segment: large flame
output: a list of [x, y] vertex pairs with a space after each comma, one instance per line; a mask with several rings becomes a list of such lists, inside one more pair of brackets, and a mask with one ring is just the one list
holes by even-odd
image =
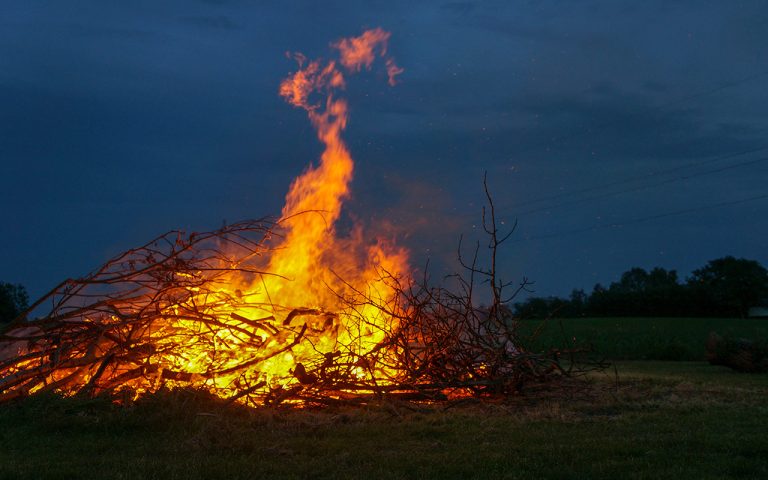
[[[160, 318], [142, 329], [119, 327], [110, 336], [102, 335], [88, 351], [72, 350], [69, 369], [61, 362], [42, 383], [28, 387], [28, 393], [53, 386], [65, 393], [73, 393], [98, 379], [104, 385], [117, 383], [138, 395], [164, 386], [192, 385], [227, 398], [245, 399], [313, 382], [312, 375], [305, 373], [325, 359], [324, 369], [336, 358], [358, 359], [373, 351], [386, 356], [385, 340], [397, 326], [396, 319], [380, 307], [392, 301], [397, 292], [387, 280], [408, 276], [407, 253], [381, 240], [366, 241], [361, 225], [341, 237], [335, 228], [353, 176], [354, 162], [341, 136], [348, 118], [348, 103], [338, 95], [345, 88], [345, 76], [371, 67], [377, 56], [384, 60], [390, 85], [401, 70], [387, 54], [388, 32], [378, 28], [331, 44], [339, 54], [339, 61], [308, 61], [302, 54], [294, 54], [300, 68], [281, 83], [279, 92], [290, 104], [305, 109], [324, 148], [318, 164], [310, 166], [291, 184], [279, 224], [281, 239], [269, 249], [270, 258], [229, 258], [226, 273], [202, 287], [206, 272], [195, 271], [173, 272], [181, 294], [132, 299], [130, 305], [117, 314], [86, 315], [75, 320], [84, 324], [119, 325], [125, 315], [154, 315]], [[394, 381], [398, 374], [391, 362], [382, 361], [373, 366], [346, 361], [346, 377], [381, 385]], [[117, 344], [131, 349], [138, 341], [152, 352], [133, 365], [126, 355], [119, 364], [112, 352]], [[34, 368], [41, 360], [32, 354], [37, 347], [31, 342], [17, 352], [22, 359], [27, 354], [34, 359], [17, 361], [7, 374]], [[255, 262], [264, 275], [242, 274], [237, 266], [244, 262]], [[356, 295], [366, 301], [354, 302]], [[35, 333], [29, 327], [23, 334]]]
[[[319, 164], [310, 166], [291, 184], [282, 212], [281, 225], [286, 231], [279, 247], [272, 254], [267, 270], [280, 276], [265, 276], [249, 283], [241, 279], [232, 279], [232, 285], [249, 293], [249, 303], [263, 306], [242, 310], [236, 315], [248, 318], [259, 318], [267, 314], [282, 322], [286, 314], [298, 307], [329, 313], [307, 319], [310, 328], [303, 334], [306, 340], [290, 347], [282, 354], [260, 365], [253, 375], [272, 385], [286, 386], [297, 381], [296, 367], [315, 361], [319, 353], [331, 354], [340, 350], [360, 354], [377, 347], [396, 326], [396, 320], [375, 306], [389, 303], [394, 293], [386, 279], [404, 276], [408, 271], [406, 250], [393, 247], [383, 240], [367, 245], [360, 226], [343, 238], [337, 235], [335, 228], [353, 176], [354, 162], [341, 136], [348, 119], [348, 103], [336, 95], [345, 88], [345, 78], [336, 61], [307, 60], [302, 54], [293, 54], [300, 68], [281, 83], [279, 92], [289, 103], [306, 111], [324, 147]], [[331, 45], [340, 52], [340, 63], [350, 74], [370, 67], [377, 56], [384, 57], [390, 84], [394, 84], [394, 76], [402, 71], [385, 52], [390, 33], [378, 28], [356, 37], [342, 39]], [[355, 374], [362, 376], [376, 376], [379, 383], [385, 383], [398, 374], [379, 365], [377, 371], [370, 371], [361, 366]], [[356, 293], [376, 301], [358, 305], [351, 313], [345, 299]], [[292, 338], [278, 336], [267, 340], [272, 351], [290, 343]], [[219, 384], [238, 385], [235, 378], [219, 378]], [[226, 395], [237, 394], [237, 388], [223, 388]], [[239, 339], [230, 338], [235, 344]]]
[[[295, 54], [300, 69], [284, 80], [280, 87], [280, 94], [292, 105], [305, 109], [324, 147], [318, 166], [311, 166], [291, 184], [282, 213], [282, 224], [288, 229], [280, 248], [272, 256], [268, 271], [279, 272], [282, 277], [269, 277], [263, 281], [264, 294], [286, 306], [306, 306], [340, 314], [333, 328], [321, 327], [322, 333], [307, 352], [308, 356], [316, 355], [318, 350], [328, 352], [344, 348], [363, 352], [378, 345], [395, 326], [395, 320], [376, 307], [364, 305], [356, 309], [354, 318], [344, 314], [343, 296], [351, 291], [364, 293], [365, 297], [386, 304], [394, 293], [383, 277], [401, 277], [408, 272], [406, 250], [394, 248], [382, 239], [371, 245], [366, 245], [361, 229], [357, 228], [347, 238], [338, 238], [334, 226], [340, 215], [343, 201], [348, 195], [355, 164], [341, 136], [348, 118], [348, 106], [344, 99], [335, 97], [345, 86], [344, 75], [335, 62], [307, 61], [303, 55]], [[333, 44], [340, 54], [340, 62], [350, 74], [370, 67], [377, 56], [385, 57], [390, 84], [394, 84], [394, 75], [403, 71], [385, 54], [389, 33], [379, 28], [366, 31], [358, 37], [344, 38]], [[283, 378], [295, 364], [303, 362], [302, 346], [293, 348], [287, 362], [272, 373]], [[322, 101], [311, 104], [314, 94], [320, 94]], [[397, 372], [376, 372], [389, 377]]]

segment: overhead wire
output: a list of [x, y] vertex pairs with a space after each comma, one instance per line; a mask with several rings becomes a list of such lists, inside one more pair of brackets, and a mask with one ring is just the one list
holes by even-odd
[[740, 199], [716, 203], [695, 207], [656, 214], [618, 222], [594, 225], [582, 228], [531, 236], [519, 237], [511, 241], [514, 243], [528, 241], [554, 238], [608, 228], [618, 228], [630, 225], [658, 219], [681, 215], [741, 204], [766, 199], [768, 199], [768, 193]]
[[611, 197], [632, 192], [640, 191], [694, 178], [721, 172], [768, 161], [768, 156], [737, 163], [714, 169], [707, 170], [702, 172], [693, 173], [662, 180], [658, 182], [636, 186], [631, 188], [594, 195], [581, 198], [568, 202], [563, 202], [527, 210], [516, 214], [518, 217], [549, 210], [585, 203], [593, 200]]
[[[595, 185], [581, 189], [554, 194], [516, 204], [515, 207], [519, 207], [596, 191], [645, 179], [691, 169], [752, 153], [768, 150], [768, 145], [756, 148], [722, 155], [702, 161], [693, 162], [683, 165], [599, 185]], [[701, 176], [717, 173], [766, 161], [768, 157], [754, 159], [700, 172], [674, 177], [657, 182], [592, 196], [577, 198], [572, 201], [554, 204], [519, 212], [516, 216], [522, 216], [587, 202], [593, 200], [609, 197], [660, 186]], [[600, 224], [563, 232], [525, 237], [525, 240], [551, 238], [555, 236], [566, 235], [611, 227], [630, 225], [647, 221], [705, 210], [750, 202], [768, 198], [768, 194], [752, 197], [651, 215], [618, 223], [613, 223], [608, 225]], [[710, 89], [685, 96], [652, 108], [651, 111], [663, 110], [672, 106], [719, 92], [764, 76], [768, 74], [768, 69], [736, 80], [727, 82]], [[571, 138], [580, 135], [575, 133], [558, 140]]]
[[652, 171], [642, 175], [634, 176], [606, 183], [599, 184], [580, 189], [566, 191], [546, 196], [536, 198], [515, 203], [514, 207], [521, 207], [549, 200], [553, 200], [583, 193], [588, 193], [594, 191], [612, 187], [650, 178], [661, 176], [683, 170], [700, 167], [706, 165], [719, 162], [740, 156], [758, 152], [768, 150], [768, 145], [763, 147], [755, 148], [727, 154], [721, 155], [701, 161], [692, 162], [682, 165], [662, 170]]
[[[749, 154], [768, 150], [768, 146], [759, 147], [721, 155], [714, 157], [640, 175], [569, 191], [561, 192], [517, 203], [511, 208], [517, 208], [547, 201], [560, 199], [666, 175], [672, 173], [694, 169]], [[580, 198], [519, 212], [516, 216], [522, 216], [583, 203], [593, 200], [611, 197], [631, 192], [643, 190], [746, 166], [753, 165], [766, 161], [768, 157], [761, 157], [713, 169], [669, 178], [657, 182]], [[615, 223], [594, 225], [578, 229], [526, 237], [517, 241], [552, 238], [557, 236], [568, 235], [600, 229], [628, 225], [715, 208], [719, 208], [768, 198], [768, 194], [757, 196], [661, 213]], [[707, 90], [695, 93], [652, 107], [650, 111], [658, 111], [737, 86], [768, 74], [768, 69], [736, 80], [727, 82]], [[557, 139], [561, 141], [581, 135], [585, 132], [576, 132]], [[467, 217], [474, 214], [452, 214], [453, 217]], [[530, 148], [517, 153], [524, 153], [533, 149]]]

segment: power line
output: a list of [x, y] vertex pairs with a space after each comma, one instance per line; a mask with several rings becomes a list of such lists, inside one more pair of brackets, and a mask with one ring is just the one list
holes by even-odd
[[[671, 173], [714, 163], [747, 154], [768, 150], [768, 145], [757, 148], [723, 155], [699, 162], [693, 162], [673, 168], [657, 171], [604, 184], [592, 186], [568, 192], [559, 193], [524, 201], [513, 206], [512, 208], [525, 206], [603, 189], [625, 184], [651, 177], [665, 175]], [[584, 198], [568, 202], [533, 209], [517, 214], [521, 216], [570, 205], [584, 203], [591, 200], [603, 198], [645, 189], [695, 177], [719, 172], [764, 161], [767, 159], [763, 158], [753, 161], [749, 161], [713, 170], [667, 180], [657, 183]], [[726, 82], [713, 88], [682, 97], [651, 108], [650, 111], [657, 111], [695, 99], [703, 97], [759, 78], [768, 74], [768, 69], [733, 81]], [[559, 140], [568, 139], [582, 134], [584, 132], [574, 132], [573, 134], [558, 138]], [[526, 149], [518, 153], [524, 153], [532, 149]]]
[[646, 178], [660, 176], [678, 171], [710, 164], [747, 154], [768, 150], [768, 146], [732, 153], [722, 155], [702, 161], [692, 162], [679, 166], [663, 170], [653, 171], [639, 176], [629, 177], [619, 180], [607, 183], [595, 185], [580, 189], [568, 191], [537, 198], [524, 201], [516, 204], [515, 207], [521, 207], [549, 200], [553, 200], [561, 198], [611, 187], [646, 179]]
[[680, 181], [721, 172], [745, 166], [768, 161], [768, 157], [763, 157], [701, 172], [675, 177], [658, 182], [634, 187], [617, 191], [609, 192], [603, 194], [590, 196], [574, 200], [570, 202], [565, 202], [556, 204], [527, 210], [517, 214], [518, 217], [562, 207], [566, 207], [579, 204], [598, 199], [606, 198], [627, 193], [644, 190]]
[[[504, 216], [520, 217], [532, 214], [559, 208], [582, 204], [587, 202], [657, 187], [702, 176], [709, 175], [768, 161], [768, 157], [759, 158], [728, 165], [714, 169], [707, 170], [665, 179], [658, 182], [650, 183], [629, 188], [575, 199], [571, 201], [552, 204], [515, 213], [514, 206], [510, 208], [502, 204], [497, 208], [510, 212]], [[642, 176], [624, 179], [575, 191], [568, 194], [583, 193], [626, 183], [672, 172], [705, 165], [737, 156], [764, 150], [768, 150], [768, 146], [760, 148], [721, 156], [701, 162], [693, 163], [678, 167], [671, 168], [663, 171], [653, 172]], [[518, 204], [516, 206], [532, 204], [541, 201], [546, 198], [562, 198], [564, 195], [554, 195]], [[453, 213], [452, 217], [467, 218], [477, 216], [473, 213]], [[439, 209], [427, 209], [421, 208], [421, 212], [448, 213]]]
[[759, 78], [768, 74], [768, 69], [743, 78], [721, 84], [721, 85], [705, 91], [694, 93], [671, 102], [666, 103], [662, 108], [667, 108], [671, 106], [686, 102], [690, 100], [709, 95], [750, 81]]
[[[510, 208], [519, 207], [593, 191], [633, 182], [647, 178], [666, 174], [710, 164], [746, 154], [768, 150], [768, 145], [757, 148], [723, 155], [702, 161], [694, 162], [660, 171], [650, 172], [644, 175], [622, 179], [604, 184], [592, 186], [576, 190], [549, 195], [514, 204]], [[732, 81], [726, 82], [712, 88], [681, 97], [651, 108], [651, 111], [659, 111], [669, 107], [731, 88], [764, 76], [768, 74], [768, 70], [764, 70]], [[648, 188], [655, 185], [646, 186], [588, 198], [574, 201], [573, 203], [582, 203], [590, 200], [597, 199], [637, 190]], [[570, 204], [566, 203], [536, 209], [520, 213], [521, 216]], [[561, 137], [557, 140], [567, 139], [586, 133], [582, 131]], [[524, 149], [515, 154], [520, 154], [542, 147], [534, 145], [530, 148]], [[681, 177], [675, 181], [688, 179], [700, 175], [696, 174], [686, 177]], [[592, 88], [587, 88], [582, 93], [589, 93]], [[703, 173], [701, 175], [715, 173], [720, 170]], [[757, 162], [748, 162], [739, 166]], [[658, 185], [669, 183], [665, 181]], [[528, 126], [525, 130], [533, 128]], [[723, 170], [731, 169], [728, 167]]]
[[599, 224], [583, 228], [526, 237], [513, 240], [514, 243], [533, 240], [549, 239], [607, 228], [618, 228], [630, 225], [663, 218], [691, 213], [740, 204], [764, 199], [768, 199], [768, 194], [763, 194], [742, 199], [711, 204], [680, 210], [668, 212], [632, 219], [622, 222], [616, 222], [608, 224]]
[[[751, 153], [768, 150], [768, 146], [723, 155], [699, 162], [694, 162], [664, 170], [651, 172], [640, 176], [631, 177], [600, 185], [596, 185], [568, 192], [564, 192], [526, 201], [514, 206], [518, 207], [589, 192], [624, 184], [651, 177], [664, 175], [678, 171], [694, 168]], [[761, 158], [727, 166], [721, 168], [673, 178], [653, 184], [648, 184], [632, 188], [584, 198], [521, 212], [519, 216], [581, 203], [596, 199], [604, 198], [640, 190], [723, 171], [765, 161], [767, 158]], [[682, 97], [651, 108], [650, 111], [657, 111], [698, 98], [706, 96], [750, 81], [768, 74], [768, 69], [733, 81], [723, 83], [713, 88]], [[583, 132], [575, 132], [570, 135], [558, 138], [560, 140], [566, 139], [583, 134]], [[468, 217], [475, 214], [453, 214], [454, 217]], [[431, 211], [435, 213], [444, 213], [433, 209], [420, 209], [424, 211]], [[531, 150], [530, 148], [522, 150], [518, 154]], [[589, 92], [590, 88], [584, 91]]]

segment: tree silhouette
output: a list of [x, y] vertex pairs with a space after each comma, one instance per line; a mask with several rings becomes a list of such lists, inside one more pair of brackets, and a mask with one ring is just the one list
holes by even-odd
[[693, 271], [688, 283], [703, 308], [712, 311], [703, 313], [713, 313], [745, 317], [749, 309], [768, 298], [768, 271], [756, 261], [728, 256], [711, 261], [703, 267]]
[[0, 282], [0, 323], [11, 321], [28, 308], [28, 296], [26, 290], [22, 285]]
[[657, 267], [649, 271], [636, 267], [624, 272], [619, 280], [606, 287], [596, 283], [590, 295], [578, 289], [573, 291], [569, 299], [551, 296], [544, 298], [529, 297], [524, 302], [515, 303], [516, 314], [525, 318], [540, 318], [550, 316], [572, 317], [583, 316], [716, 316], [727, 317], [738, 316], [745, 317], [751, 307], [763, 304], [768, 300], [768, 270], [756, 261], [729, 256], [710, 261], [703, 267], [694, 271], [684, 284], [680, 282], [676, 271]]

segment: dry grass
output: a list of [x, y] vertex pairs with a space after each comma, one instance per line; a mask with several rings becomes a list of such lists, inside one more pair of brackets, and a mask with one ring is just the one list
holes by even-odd
[[126, 409], [101, 400], [35, 398], [1, 409], [0, 478], [244, 478], [678, 478], [760, 478], [768, 475], [768, 402], [768, 376], [738, 374], [702, 363], [635, 362], [618, 364], [618, 379], [609, 373], [591, 378], [588, 388], [577, 383], [555, 395], [545, 388], [505, 402], [468, 400], [436, 405], [422, 405], [393, 401], [364, 407], [303, 411], [272, 409], [255, 410], [229, 405], [189, 392], [160, 393]]

